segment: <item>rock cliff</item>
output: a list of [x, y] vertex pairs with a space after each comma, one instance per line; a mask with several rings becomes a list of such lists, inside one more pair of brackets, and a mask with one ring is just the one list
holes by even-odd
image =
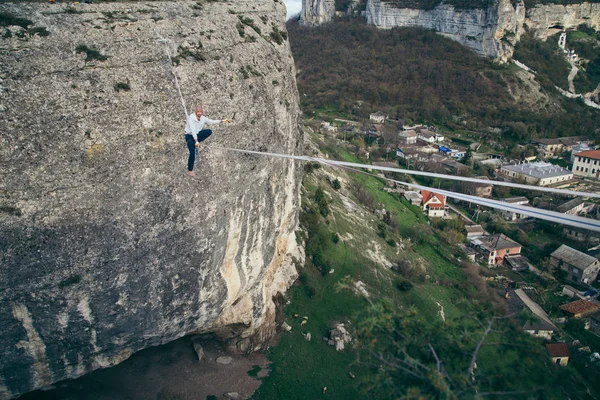
[[[530, 30], [538, 37], [545, 40], [548, 36], [564, 28], [573, 28], [581, 24], [587, 24], [597, 30], [600, 26], [600, 3], [583, 3], [564, 6], [555, 4], [538, 5], [527, 10], [521, 1], [497, 0], [487, 7], [465, 9], [442, 3], [432, 9], [402, 8], [392, 2], [384, 0], [368, 0], [366, 11], [367, 22], [381, 28], [406, 27], [418, 26], [433, 30], [470, 48], [481, 55], [491, 57], [504, 63], [512, 57], [513, 47], [523, 33]], [[302, 15], [304, 24], [316, 25], [331, 21], [334, 12], [324, 7], [314, 7], [321, 0], [304, 0]]]
[[442, 4], [430, 10], [402, 8], [396, 8], [392, 4], [379, 0], [370, 0], [367, 5], [367, 22], [381, 28], [417, 26], [433, 30], [462, 44], [472, 49], [478, 53], [496, 58], [504, 58], [512, 49], [509, 44], [503, 43], [500, 39], [504, 36], [506, 31], [517, 32], [521, 29], [526, 9], [520, 4], [512, 5], [510, 0], [499, 0], [495, 7], [460, 10], [451, 5]]
[[335, 0], [302, 0], [302, 8], [299, 21], [301, 25], [320, 25], [324, 23], [331, 22], [335, 14]]
[[[293, 161], [264, 158], [220, 150], [218, 145], [291, 154], [301, 152], [301, 121], [293, 62], [284, 26], [285, 6], [277, 0], [250, 0], [225, 3], [220, 1], [136, 2], [77, 5], [30, 3], [3, 3], [0, 7], [0, 215], [0, 399], [11, 398], [28, 391], [121, 362], [138, 350], [165, 343], [190, 333], [214, 332], [224, 338], [231, 348], [244, 352], [258, 349], [274, 332], [274, 295], [285, 291], [296, 275], [292, 257], [302, 258], [295, 239], [301, 170]], [[188, 108], [201, 101], [209, 118], [233, 120], [231, 124], [212, 126], [214, 133], [200, 150], [195, 179], [186, 175], [187, 149], [183, 138], [184, 114], [165, 52], [169, 48]]]
[[552, 4], [539, 5], [527, 10], [521, 1], [498, 0], [486, 8], [458, 9], [451, 5], [443, 3], [430, 10], [398, 8], [383, 0], [369, 0], [367, 4], [367, 22], [383, 28], [418, 26], [433, 30], [470, 48], [481, 55], [491, 57], [502, 62], [508, 61], [512, 56], [514, 45], [525, 31], [533, 31], [536, 36], [545, 40], [548, 36], [564, 28], [574, 28], [581, 24], [587, 24], [597, 30], [600, 25], [600, 3], [584, 3], [565, 6]]
[[545, 40], [549, 36], [562, 30], [576, 27], [581, 24], [586, 24], [596, 30], [600, 30], [600, 3], [582, 3], [567, 5], [551, 4], [539, 5], [527, 10], [527, 15], [524, 23], [528, 31], [532, 31], [536, 37]]

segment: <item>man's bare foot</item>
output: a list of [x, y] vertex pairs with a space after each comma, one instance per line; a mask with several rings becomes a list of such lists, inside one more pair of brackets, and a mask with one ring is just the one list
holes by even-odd
[[194, 171], [188, 171], [187, 174], [189, 176], [194, 177], [195, 175]]

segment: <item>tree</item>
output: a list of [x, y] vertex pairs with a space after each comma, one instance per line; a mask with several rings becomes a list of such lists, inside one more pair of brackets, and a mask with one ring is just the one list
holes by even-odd
[[476, 398], [503, 395], [507, 398], [545, 398], [560, 399], [565, 395], [561, 385], [573, 386], [569, 381], [573, 377], [563, 374], [550, 363], [543, 346], [528, 335], [518, 330], [510, 321], [512, 315], [502, 316], [479, 314], [469, 314], [458, 319], [438, 318], [426, 318], [414, 306], [401, 311], [390, 302], [383, 300], [372, 304], [366, 309], [365, 316], [357, 323], [356, 332], [361, 364], [371, 368], [376, 374], [376, 379], [367, 383], [367, 390], [372, 397], [401, 398], [424, 398], [447, 399]]

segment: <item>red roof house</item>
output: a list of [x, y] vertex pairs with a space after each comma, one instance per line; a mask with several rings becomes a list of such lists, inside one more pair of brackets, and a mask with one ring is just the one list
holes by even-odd
[[446, 196], [426, 190], [421, 190], [422, 199], [423, 205], [423, 211], [426, 212], [429, 217], [443, 217], [445, 213], [446, 201]]

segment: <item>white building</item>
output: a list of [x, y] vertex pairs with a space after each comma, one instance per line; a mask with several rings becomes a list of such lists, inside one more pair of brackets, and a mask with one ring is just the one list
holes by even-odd
[[575, 154], [572, 170], [575, 175], [585, 177], [591, 178], [598, 179], [600, 172], [600, 150], [588, 150]]
[[446, 203], [446, 196], [425, 190], [421, 190], [422, 202], [422, 207], [424, 212], [426, 212], [429, 217], [444, 217], [445, 213]]
[[436, 134], [426, 129], [421, 129], [419, 133], [418, 134], [418, 139], [419, 139], [427, 143], [432, 144], [436, 142]]
[[559, 166], [545, 162], [536, 162], [534, 163], [525, 163], [503, 166], [501, 167], [500, 174], [507, 178], [514, 180], [523, 180], [528, 184], [543, 186], [546, 186], [563, 182], [567, 182], [573, 179], [573, 172]]
[[379, 111], [378, 112], [372, 113], [370, 115], [370, 120], [374, 121], [374, 123], [381, 124], [383, 124], [385, 121], [387, 117], [388, 116], [384, 113]]
[[[512, 211], [500, 210], [500, 212], [504, 218], [508, 221], [515, 221], [528, 216]], [[522, 197], [513, 197], [500, 200], [513, 205], [522, 205], [529, 206], [529, 201], [526, 197], [520, 196]]]
[[405, 130], [399, 132], [399, 136], [401, 141], [407, 144], [415, 144], [417, 141], [417, 133], [413, 130]]

